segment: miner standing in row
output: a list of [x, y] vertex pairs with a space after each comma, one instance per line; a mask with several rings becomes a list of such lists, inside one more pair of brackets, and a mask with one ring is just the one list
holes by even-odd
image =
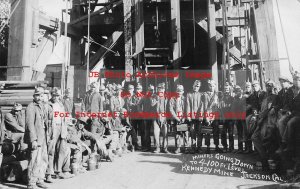
[[203, 113], [204, 108], [204, 104], [202, 100], [202, 94], [203, 93], [199, 92], [201, 86], [201, 82], [198, 80], [196, 80], [193, 85], [193, 92], [187, 94], [187, 118], [190, 123], [190, 131], [191, 139], [192, 153], [194, 153], [196, 149], [196, 139], [197, 141], [198, 151], [201, 152], [201, 148], [202, 144], [199, 143], [201, 142], [200, 137], [201, 123], [203, 119], [204, 118], [200, 115]]

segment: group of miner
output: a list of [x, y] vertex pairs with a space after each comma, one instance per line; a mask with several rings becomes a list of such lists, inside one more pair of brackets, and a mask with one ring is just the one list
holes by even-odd
[[[6, 130], [6, 137], [23, 147], [27, 145], [30, 153], [28, 168], [28, 188], [48, 188], [45, 182], [52, 183], [54, 178], [64, 179], [73, 177], [71, 167], [76, 165], [80, 173], [86, 172], [85, 166], [87, 161], [86, 157], [97, 153], [102, 160], [112, 161], [123, 154], [133, 151], [174, 154], [189, 153], [211, 153], [211, 137], [212, 135], [216, 153], [256, 153], [260, 155], [262, 167], [268, 168], [268, 160], [274, 159], [278, 156], [293, 160], [297, 155], [296, 143], [297, 133], [297, 125], [300, 121], [300, 73], [294, 72], [292, 81], [283, 76], [278, 79], [281, 85], [279, 92], [274, 81], [268, 80], [263, 88], [258, 81], [246, 82], [243, 89], [239, 86], [226, 83], [222, 92], [217, 91], [216, 81], [210, 79], [206, 81], [195, 80], [190, 88], [186, 87], [187, 93], [183, 85], [177, 85], [175, 95], [171, 96], [163, 95], [167, 90], [166, 83], [159, 83], [156, 87], [150, 84], [145, 91], [140, 83], [123, 85], [114, 83], [105, 85], [94, 82], [89, 85], [89, 90], [81, 100], [80, 113], [75, 111], [75, 106], [69, 89], [64, 90], [64, 96], [59, 88], [50, 89], [41, 87], [36, 88], [33, 97], [33, 102], [28, 105], [24, 115], [21, 104], [16, 103], [11, 111], [4, 116], [4, 122]], [[139, 112], [150, 112], [155, 113], [156, 117], [133, 117], [129, 114]], [[83, 113], [98, 114], [107, 116], [77, 116]], [[168, 143], [172, 135], [175, 140], [175, 148]], [[238, 148], [234, 149], [235, 136], [237, 138]], [[207, 82], [207, 88], [203, 90], [202, 82]], [[154, 141], [150, 141], [153, 134]], [[68, 116], [60, 116], [62, 113]], [[205, 147], [201, 148], [204, 142]]]

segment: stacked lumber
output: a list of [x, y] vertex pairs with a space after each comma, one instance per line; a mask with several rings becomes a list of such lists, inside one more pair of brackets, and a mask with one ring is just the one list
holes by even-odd
[[10, 111], [15, 102], [16, 103], [20, 103], [25, 108], [28, 104], [32, 102], [34, 93], [35, 87], [40, 86], [45, 86], [47, 85], [47, 81], [35, 81], [31, 82], [17, 81], [0, 81], [0, 85], [4, 85], [0, 91], [0, 105], [2, 113], [3, 113]]

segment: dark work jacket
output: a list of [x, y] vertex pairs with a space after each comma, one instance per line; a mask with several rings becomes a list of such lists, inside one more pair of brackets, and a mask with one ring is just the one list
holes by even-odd
[[281, 90], [280, 90], [276, 98], [275, 102], [274, 107], [277, 112], [281, 109], [286, 109], [289, 107], [287, 107], [291, 102], [293, 98], [294, 95], [292, 90], [287, 89], [283, 89]]
[[[288, 111], [291, 111], [293, 115], [295, 115], [300, 116], [300, 94], [297, 95], [291, 99], [288, 100], [289, 103], [288, 104], [286, 107]], [[294, 94], [293, 91], [294, 87], [290, 87], [292, 88], [288, 89], [290, 91], [288, 92]]]
[[261, 104], [266, 95], [266, 92], [261, 90], [257, 92], [253, 92], [249, 97], [247, 100], [253, 111], [255, 108], [257, 111], [261, 110]]
[[38, 145], [42, 145], [45, 142], [46, 138], [45, 128], [44, 119], [45, 121], [42, 102], [41, 104], [37, 104], [36, 102], [33, 102], [29, 104], [26, 109], [25, 130], [24, 142], [28, 144], [30, 144], [34, 141], [37, 141]]

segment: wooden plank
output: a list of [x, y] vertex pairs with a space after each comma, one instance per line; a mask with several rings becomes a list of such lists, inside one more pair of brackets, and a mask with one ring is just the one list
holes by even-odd
[[135, 40], [135, 54], [137, 54], [137, 68], [140, 70], [143, 63], [143, 52], [145, 44], [144, 38], [144, 5], [143, 0], [135, 0]]
[[[278, 51], [276, 36], [276, 32], [274, 16], [273, 9], [273, 1], [266, 1], [263, 3], [259, 3], [258, 9], [254, 9], [256, 21], [257, 35], [257, 40], [259, 47], [260, 57], [261, 59], [272, 60], [279, 60]], [[261, 62], [262, 66], [266, 70], [265, 74], [262, 78], [262, 80], [266, 79], [270, 79], [278, 83], [279, 85], [278, 77], [280, 74], [280, 68], [279, 61], [272, 61], [265, 63]]]
[[171, 24], [172, 34], [173, 52], [173, 63], [174, 67], [178, 69], [178, 66], [180, 62], [182, 57], [181, 44], [181, 25], [180, 6], [180, 0], [172, 0], [171, 3]]
[[[106, 49], [102, 47], [100, 47], [97, 51], [90, 59], [90, 68], [92, 69], [100, 60], [104, 58], [109, 51]], [[120, 31], [116, 31], [109, 37], [103, 45], [104, 46], [110, 49], [112, 49], [117, 43], [117, 42], [120, 38], [123, 33], [123, 32]]]
[[[133, 75], [133, 62], [131, 58], [132, 52], [132, 23], [131, 6], [132, 8], [131, 0], [125, 0], [123, 1], [124, 19], [124, 32], [125, 50], [125, 73], [129, 73], [129, 74]], [[127, 77], [126, 76], [126, 80], [129, 81], [132, 79]]]
[[212, 78], [216, 83], [217, 91], [218, 89], [218, 74], [217, 55], [217, 48], [216, 39], [217, 31], [216, 33], [215, 14], [215, 5], [213, 0], [207, 0], [208, 4], [208, 28], [209, 46], [209, 65], [211, 66], [212, 72]]

